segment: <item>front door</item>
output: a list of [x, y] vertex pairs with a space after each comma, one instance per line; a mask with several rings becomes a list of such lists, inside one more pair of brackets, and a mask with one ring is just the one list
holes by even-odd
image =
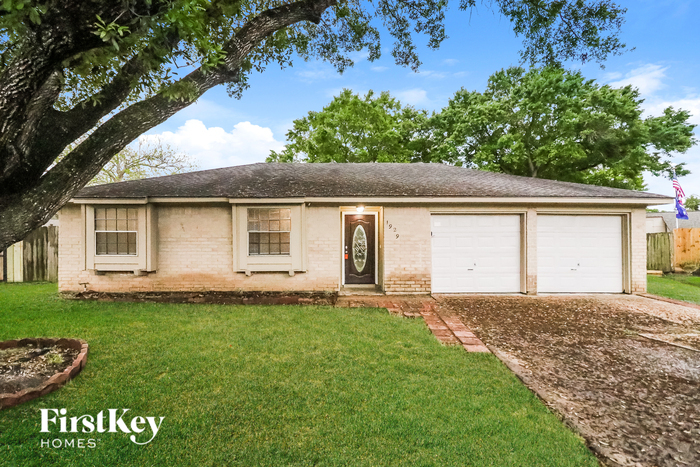
[[344, 260], [345, 284], [375, 284], [375, 215], [352, 214], [354, 215], [345, 215], [344, 252]]

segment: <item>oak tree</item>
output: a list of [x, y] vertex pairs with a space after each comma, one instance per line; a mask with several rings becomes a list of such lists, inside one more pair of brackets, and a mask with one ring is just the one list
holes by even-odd
[[674, 166], [679, 176], [689, 173], [682, 165], [672, 163], [673, 154], [684, 152], [696, 143], [687, 111], [666, 108], [661, 116], [643, 117], [642, 100], [637, 89], [630, 86], [619, 88], [601, 86], [594, 81], [585, 79], [580, 72], [550, 66], [525, 70], [516, 66], [491, 75], [484, 92], [459, 90], [443, 110], [433, 118], [434, 138], [433, 160], [509, 174], [632, 189], [644, 189], [643, 172], [649, 171], [656, 175], [673, 173]]
[[[391, 52], [398, 64], [417, 68], [420, 64], [413, 36], [426, 34], [428, 47], [436, 48], [445, 39], [444, 18], [450, 4], [469, 11], [478, 5], [475, 0], [150, 0], [3, 0], [0, 4], [0, 250], [48, 220], [117, 153], [144, 132], [165, 121], [214, 86], [226, 85], [234, 97], [247, 88], [249, 74], [262, 71], [268, 66], [290, 66], [295, 58], [325, 60], [341, 71], [352, 64], [348, 52], [367, 50], [371, 61], [379, 57], [384, 33], [393, 41]], [[618, 38], [625, 11], [610, 0], [488, 0], [482, 4], [507, 18], [523, 41], [522, 59], [532, 62], [601, 61], [608, 55], [622, 52], [625, 47]], [[60, 153], [84, 134], [88, 136], [55, 165]]]
[[371, 90], [363, 97], [345, 89], [319, 112], [310, 111], [306, 117], [293, 121], [293, 128], [287, 132], [288, 143], [281, 152], [272, 151], [267, 162], [338, 162], [342, 163], [373, 162], [419, 162], [425, 153], [425, 138], [422, 138], [422, 132], [427, 131], [428, 116], [426, 111], [417, 110], [410, 106], [404, 106], [387, 92], [376, 95]]

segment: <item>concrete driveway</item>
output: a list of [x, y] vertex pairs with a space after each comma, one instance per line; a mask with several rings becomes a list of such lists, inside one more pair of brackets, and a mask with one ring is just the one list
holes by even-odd
[[637, 296], [611, 295], [501, 296], [437, 296], [439, 313], [444, 317], [457, 316], [505, 363], [554, 410], [562, 415], [564, 421], [585, 437], [591, 448], [607, 465], [673, 466], [700, 465], [700, 310]]

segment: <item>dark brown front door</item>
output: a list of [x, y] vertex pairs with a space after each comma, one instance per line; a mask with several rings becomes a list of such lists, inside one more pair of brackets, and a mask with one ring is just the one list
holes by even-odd
[[375, 284], [375, 216], [358, 214], [359, 215], [345, 215], [344, 267], [345, 269], [345, 284]]

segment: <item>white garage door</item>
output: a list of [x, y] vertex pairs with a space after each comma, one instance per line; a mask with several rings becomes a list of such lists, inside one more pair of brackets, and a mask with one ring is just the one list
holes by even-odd
[[432, 215], [432, 292], [437, 293], [465, 293], [472, 292], [495, 293], [520, 292], [520, 215]]
[[537, 220], [537, 260], [538, 276], [537, 280], [539, 292], [580, 292], [619, 293], [623, 292], [622, 279], [622, 220], [620, 216], [570, 216], [538, 215]]

